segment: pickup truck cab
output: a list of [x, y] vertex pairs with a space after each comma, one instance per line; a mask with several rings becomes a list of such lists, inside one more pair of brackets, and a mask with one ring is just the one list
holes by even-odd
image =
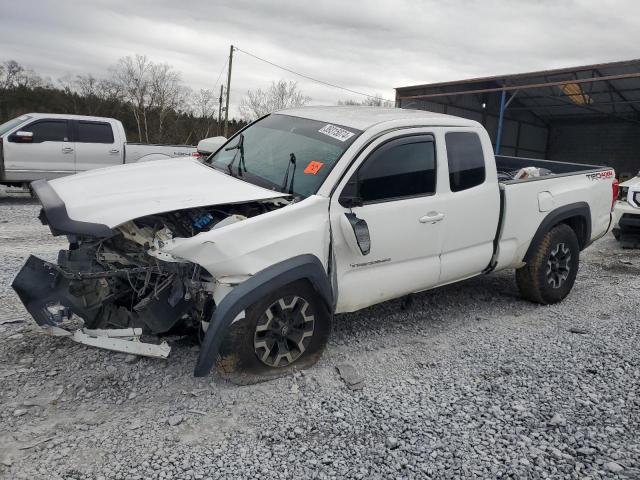
[[139, 326], [154, 333], [165, 333], [179, 324], [189, 324], [201, 332], [202, 346], [194, 374], [205, 376], [216, 361], [219, 371], [270, 374], [311, 365], [320, 357], [330, 331], [332, 316], [497, 270], [515, 269], [518, 287], [525, 298], [543, 304], [556, 303], [570, 293], [578, 269], [580, 252], [610, 228], [615, 176], [611, 168], [510, 157], [495, 157], [487, 131], [475, 121], [423, 111], [358, 107], [310, 107], [282, 111], [263, 117], [239, 132], [204, 162], [171, 160], [115, 167], [32, 185], [44, 208], [41, 217], [55, 235], [69, 235], [70, 247], [54, 265], [31, 256], [12, 285], [40, 325], [55, 325], [58, 320], [49, 306], [59, 305], [82, 317], [90, 328]]
[[31, 113], [16, 118], [0, 125], [0, 184], [21, 185], [37, 179], [51, 179], [92, 169], [134, 162], [180, 157], [198, 156], [195, 147], [186, 145], [157, 145], [127, 142], [122, 122], [112, 118], [59, 114]]

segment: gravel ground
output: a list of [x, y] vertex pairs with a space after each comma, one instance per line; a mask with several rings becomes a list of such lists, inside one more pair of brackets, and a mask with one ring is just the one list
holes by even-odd
[[[38, 206], [28, 199], [0, 199], [0, 321], [17, 320], [0, 326], [0, 478], [50, 479], [289, 478], [640, 478], [640, 250], [622, 250], [610, 235], [585, 251], [576, 285], [570, 297], [559, 305], [542, 307], [519, 300], [512, 272], [501, 272], [417, 295], [406, 310], [397, 300], [338, 318], [323, 360], [309, 370], [247, 388], [233, 385], [215, 376], [195, 379], [192, 374], [198, 347], [187, 339], [174, 338], [169, 360], [131, 358], [39, 334], [8, 284], [31, 252], [53, 260], [63, 241], [53, 238], [36, 218]], [[335, 367], [350, 365], [363, 380], [350, 389]]]

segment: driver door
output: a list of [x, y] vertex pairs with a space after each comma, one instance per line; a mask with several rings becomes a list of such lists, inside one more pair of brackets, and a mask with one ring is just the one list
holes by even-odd
[[16, 141], [11, 135], [5, 143], [5, 167], [7, 174], [11, 174], [14, 178], [27, 180], [44, 179], [51, 179], [75, 173], [75, 144], [71, 140], [69, 121], [63, 119], [40, 119], [22, 127], [18, 131], [32, 132], [32, 136], [30, 142]]
[[336, 312], [354, 311], [364, 307], [432, 287], [438, 284], [440, 276], [440, 253], [442, 249], [442, 230], [444, 205], [437, 195], [437, 178], [435, 138], [431, 133], [419, 133], [398, 137], [397, 132], [383, 137], [366, 149], [353, 165], [337, 189], [331, 202], [331, 220], [338, 292]]

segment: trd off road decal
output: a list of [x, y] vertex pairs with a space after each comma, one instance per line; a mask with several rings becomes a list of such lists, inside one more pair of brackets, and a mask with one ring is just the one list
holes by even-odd
[[354, 133], [342, 128], [329, 124], [327, 124], [318, 131], [318, 132], [326, 135], [343, 142], [355, 135]]
[[594, 181], [598, 180], [609, 179], [614, 177], [614, 173], [613, 169], [608, 171], [604, 171], [592, 173], [590, 174], [586, 174], [586, 177]]

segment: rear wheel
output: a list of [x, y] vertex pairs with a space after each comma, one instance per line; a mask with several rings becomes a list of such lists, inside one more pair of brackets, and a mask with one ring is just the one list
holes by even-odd
[[565, 298], [570, 292], [574, 284], [578, 269], [580, 249], [575, 232], [566, 224], [560, 224], [550, 230], [535, 247], [534, 253], [526, 266], [516, 270], [516, 281], [521, 295], [528, 300], [538, 303], [545, 304], [557, 303]]
[[244, 317], [231, 325], [220, 348], [220, 354], [217, 361], [217, 369], [223, 376], [236, 383], [253, 383], [284, 374], [294, 368], [301, 369], [307, 368], [315, 364], [322, 354], [327, 342], [331, 327], [331, 315], [328, 308], [308, 282], [298, 281], [277, 290], [267, 295], [247, 309]]

